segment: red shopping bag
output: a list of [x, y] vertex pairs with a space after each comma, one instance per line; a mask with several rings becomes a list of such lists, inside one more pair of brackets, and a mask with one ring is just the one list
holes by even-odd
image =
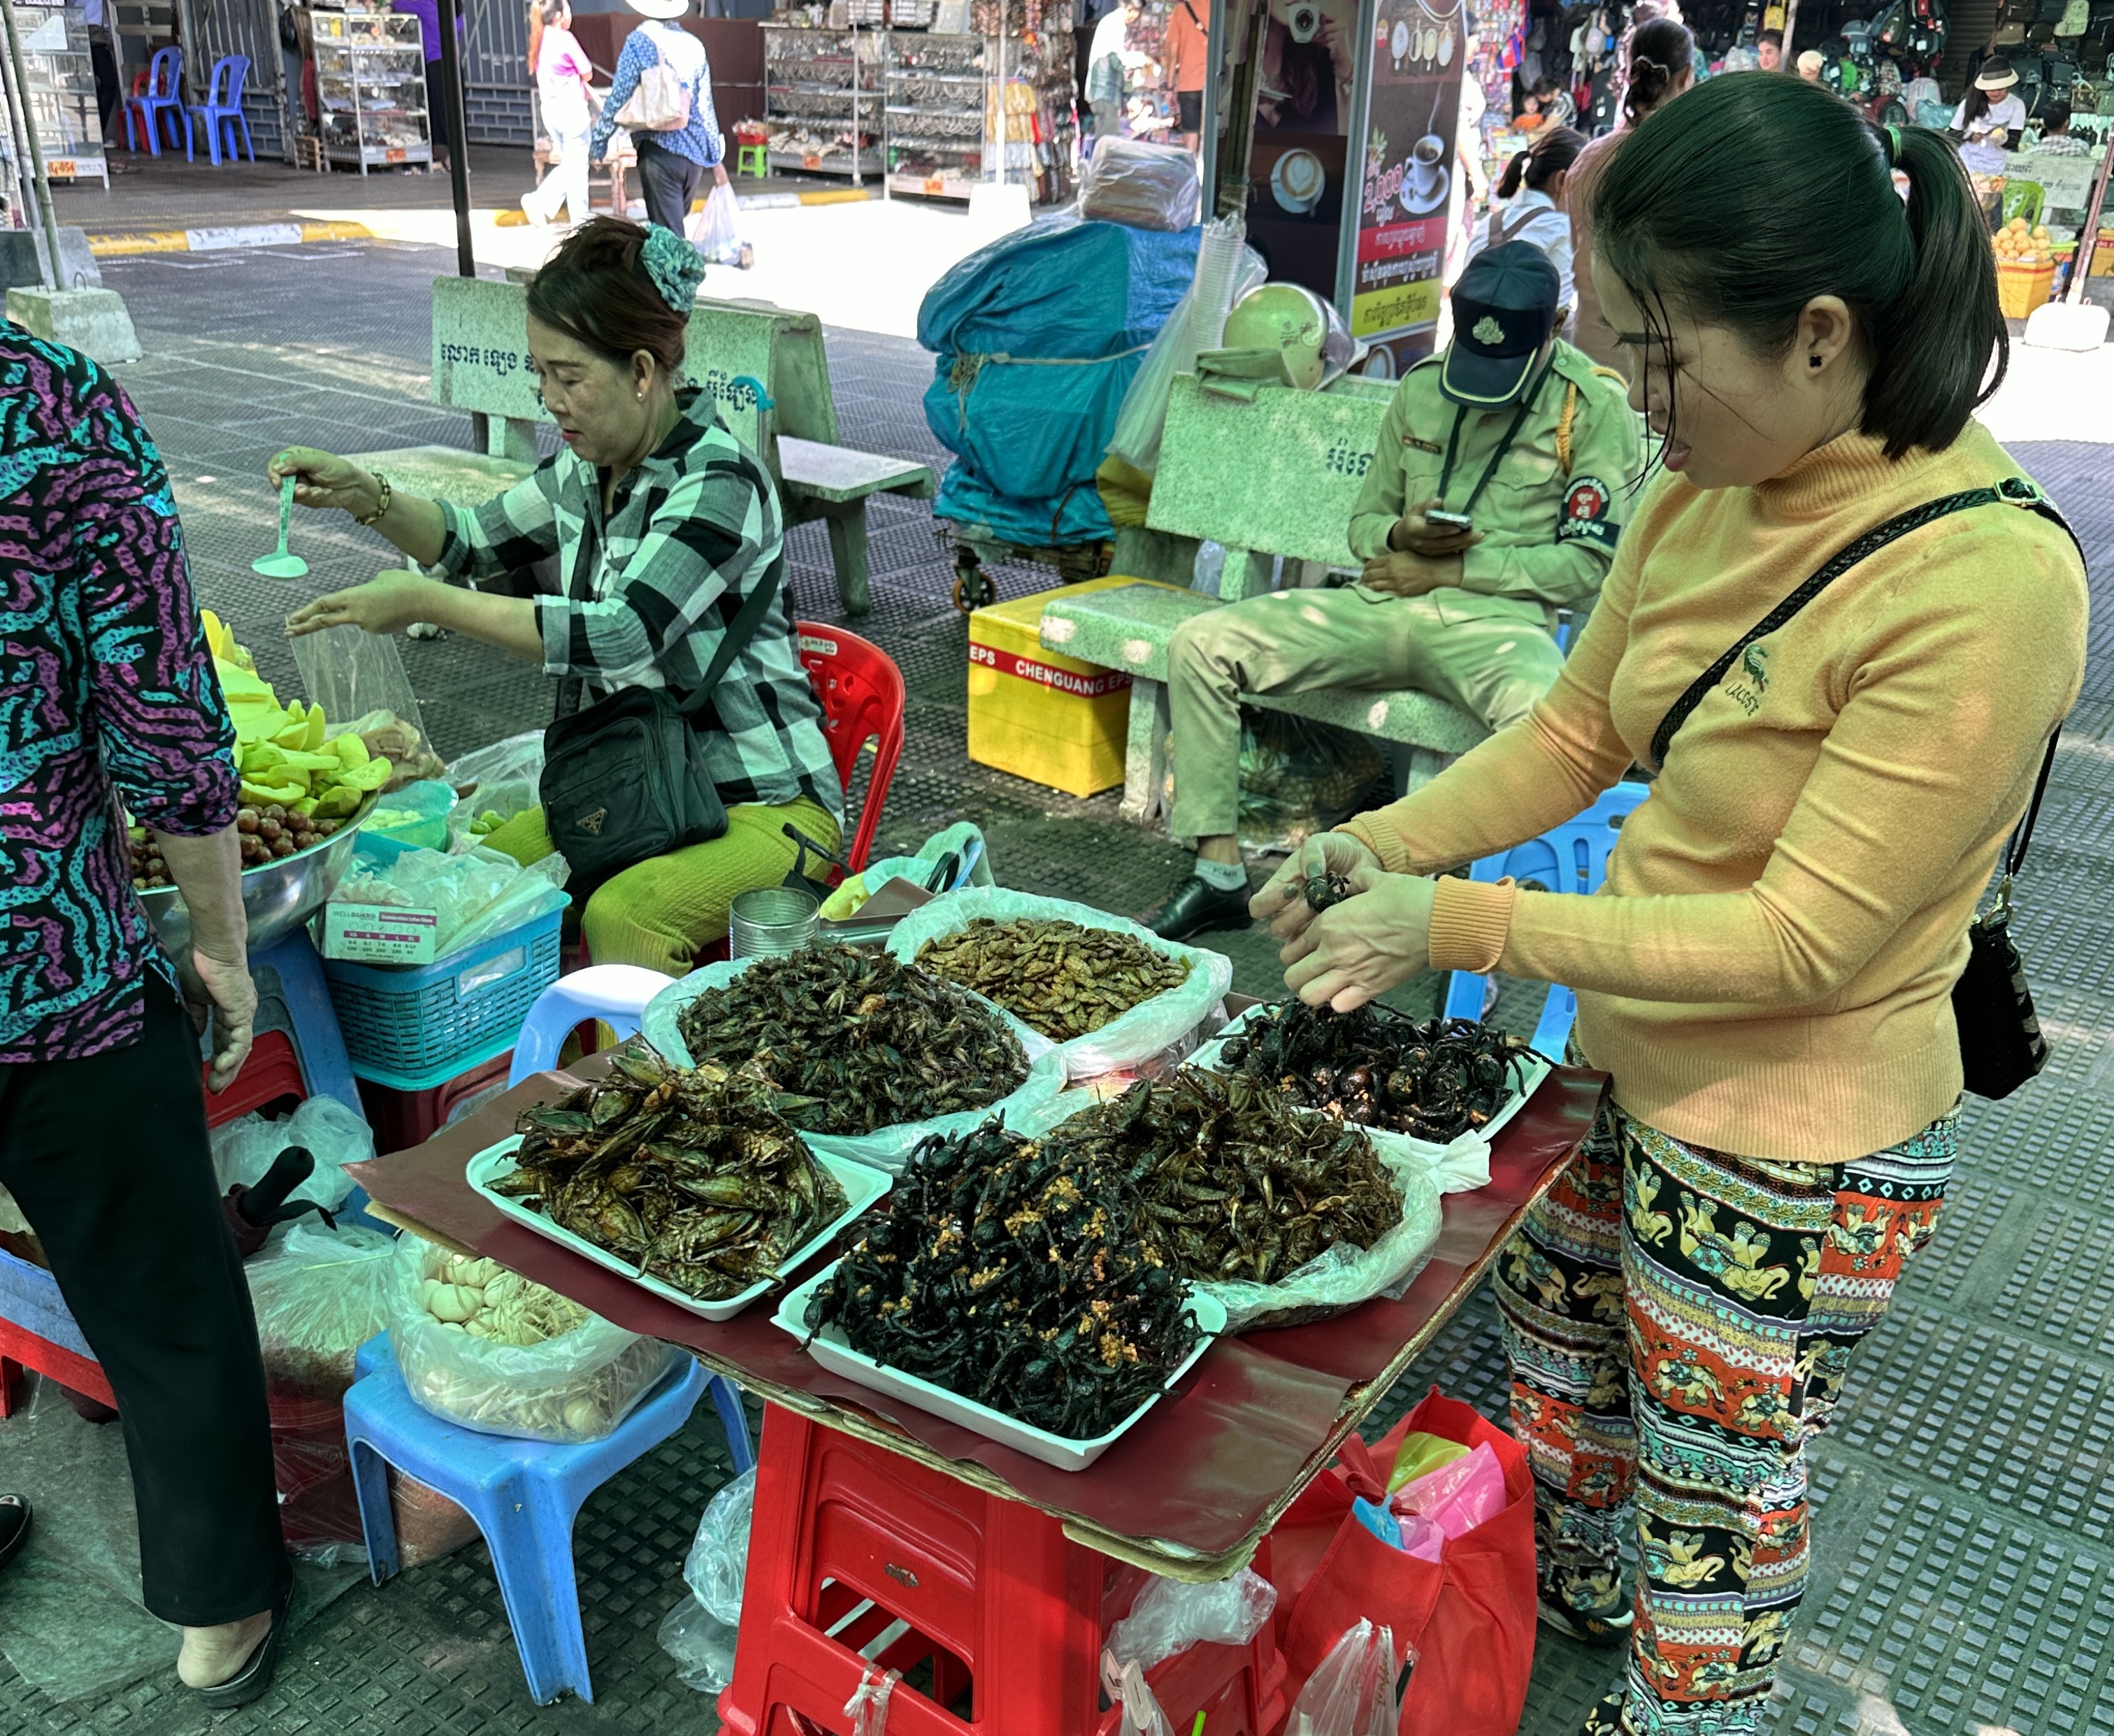
[[[1401, 1656], [1412, 1647], [1420, 1656], [1402, 1702], [1398, 1728], [1402, 1735], [1443, 1730], [1449, 1736], [1512, 1736], [1520, 1722], [1531, 1670], [1536, 1615], [1532, 1488], [1525, 1448], [1466, 1404], [1444, 1397], [1436, 1389], [1370, 1451], [1354, 1435], [1339, 1454], [1338, 1468], [1322, 1473], [1271, 1532], [1272, 1578], [1280, 1593], [1276, 1617], [1289, 1699], [1361, 1616], [1391, 1627]], [[1351, 1516], [1353, 1496], [1384, 1500], [1385, 1481], [1404, 1436], [1413, 1431], [1492, 1449], [1503, 1471], [1508, 1501], [1503, 1511], [1444, 1546], [1439, 1563], [1427, 1562], [1388, 1546]]]

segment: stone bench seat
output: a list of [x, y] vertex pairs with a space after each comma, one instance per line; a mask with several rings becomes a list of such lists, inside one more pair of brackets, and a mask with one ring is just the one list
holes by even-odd
[[[1155, 583], [1137, 583], [1049, 601], [1041, 617], [1040, 639], [1045, 648], [1132, 676], [1122, 813], [1142, 824], [1157, 817], [1166, 771], [1168, 647], [1173, 633], [1184, 621], [1224, 605], [1218, 598]], [[1409, 783], [1419, 782], [1437, 770], [1440, 761], [1475, 746], [1489, 733], [1479, 721], [1449, 703], [1419, 689], [1341, 689], [1277, 695], [1242, 695], [1245, 703], [1375, 736], [1412, 749]]]

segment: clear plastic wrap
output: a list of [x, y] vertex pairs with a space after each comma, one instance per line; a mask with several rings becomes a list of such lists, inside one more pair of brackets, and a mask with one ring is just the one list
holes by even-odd
[[1218, 953], [1165, 940], [1133, 921], [1083, 905], [993, 887], [968, 889], [938, 898], [903, 918], [889, 937], [886, 948], [901, 961], [914, 964], [918, 950], [929, 940], [959, 931], [982, 917], [1002, 921], [1019, 918], [1068, 920], [1081, 926], [1128, 934], [1161, 954], [1187, 964], [1190, 975], [1181, 984], [1125, 1012], [1099, 1028], [1055, 1046], [1070, 1079], [1086, 1079], [1141, 1065], [1189, 1036], [1213, 1014], [1232, 985], [1232, 962]]
[[210, 1137], [217, 1181], [222, 1193], [237, 1182], [251, 1188], [262, 1180], [279, 1154], [291, 1146], [304, 1146], [315, 1159], [314, 1170], [292, 1193], [291, 1198], [313, 1202], [334, 1212], [350, 1194], [353, 1184], [345, 1166], [375, 1157], [373, 1134], [364, 1119], [335, 1097], [321, 1094], [304, 1099], [291, 1115], [274, 1121], [254, 1112], [215, 1128]]
[[[1065, 1061], [1050, 1041], [1001, 1010], [1000, 1015], [1020, 1042], [1031, 1065], [1027, 1079], [1012, 1094], [986, 1107], [885, 1127], [864, 1135], [828, 1135], [803, 1132], [802, 1136], [815, 1154], [835, 1156], [899, 1175], [911, 1151], [928, 1136], [964, 1133], [994, 1115], [1001, 1115], [1008, 1125], [1017, 1126], [1046, 1109], [1064, 1089], [1068, 1077]], [[666, 1058], [684, 1065], [693, 1064], [677, 1020], [684, 1005], [702, 993], [725, 987], [757, 960], [716, 961], [674, 983], [650, 1001], [642, 1018], [642, 1035]]]
[[528, 731], [474, 750], [447, 764], [442, 776], [456, 793], [459, 802], [448, 822], [452, 848], [474, 848], [479, 838], [540, 803], [540, 777], [544, 758], [543, 735], [540, 730]]
[[361, 736], [372, 753], [390, 760], [393, 775], [382, 789], [393, 792], [415, 781], [440, 776], [444, 766], [430, 745], [419, 703], [394, 640], [348, 626], [306, 634], [292, 641], [293, 657], [309, 700], [324, 709], [326, 740], [348, 731]]
[[1139, 1595], [1128, 1615], [1110, 1629], [1106, 1650], [1119, 1665], [1134, 1664], [1146, 1670], [1202, 1642], [1243, 1647], [1250, 1642], [1274, 1610], [1277, 1599], [1276, 1587], [1251, 1569], [1243, 1568], [1225, 1579], [1193, 1585], [1155, 1576]]
[[730, 1683], [745, 1574], [756, 1477], [753, 1467], [720, 1488], [702, 1516], [683, 1573], [692, 1594], [669, 1611], [657, 1632], [658, 1643], [679, 1665], [679, 1679], [694, 1691], [717, 1693]]
[[1364, 1619], [1344, 1634], [1302, 1687], [1284, 1729], [1284, 1736], [1394, 1736], [1398, 1719], [1394, 1648], [1391, 1629]]
[[[533, 1344], [510, 1344], [474, 1334], [459, 1321], [446, 1321], [432, 1310], [460, 1314], [470, 1307], [463, 1293], [492, 1262], [469, 1262], [436, 1245], [405, 1238], [389, 1295], [391, 1345], [414, 1399], [435, 1414], [487, 1433], [575, 1445], [606, 1437], [684, 1354], [678, 1347], [630, 1333], [574, 1304], [554, 1299], [579, 1317], [569, 1329]], [[428, 1294], [429, 1283], [452, 1294]]]
[[1204, 225], [1195, 278], [1156, 338], [1125, 395], [1108, 452], [1148, 476], [1155, 474], [1173, 382], [1179, 374], [1193, 371], [1199, 351], [1219, 347], [1228, 310], [1238, 298], [1267, 281], [1267, 267], [1259, 255], [1245, 245], [1245, 221], [1238, 215], [1212, 219]]
[[351, 1226], [333, 1230], [317, 1222], [295, 1223], [276, 1250], [253, 1259], [245, 1265], [268, 1383], [273, 1390], [311, 1399], [340, 1399], [354, 1379], [354, 1359], [359, 1345], [387, 1326], [396, 1250], [391, 1236]]
[[845, 1706], [845, 1715], [853, 1720], [852, 1736], [885, 1736], [889, 1705], [894, 1688], [902, 1677], [899, 1670], [890, 1669], [884, 1675], [863, 1671], [860, 1684]]
[[1257, 852], [1292, 851], [1314, 832], [1327, 831], [1356, 808], [1359, 798], [1385, 768], [1385, 763], [1369, 738], [1324, 723], [1265, 708], [1243, 707], [1237, 827], [1242, 847]]
[[1197, 222], [1201, 196], [1196, 159], [1183, 149], [1134, 140], [1112, 138], [1098, 141], [1083, 172], [1078, 210], [1085, 220], [1112, 222], [1135, 228], [1173, 232], [1187, 229]]
[[659, 1645], [677, 1664], [677, 1679], [695, 1692], [717, 1695], [731, 1683], [737, 1634], [734, 1628], [719, 1621], [693, 1597], [685, 1596], [669, 1611], [656, 1633]]
[[496, 850], [477, 848], [452, 854], [423, 849], [399, 850], [384, 843], [369, 847], [364, 841], [332, 895], [332, 902], [432, 910], [438, 914], [435, 946], [439, 959], [522, 925], [566, 905], [567, 863], [556, 853], [526, 867]]

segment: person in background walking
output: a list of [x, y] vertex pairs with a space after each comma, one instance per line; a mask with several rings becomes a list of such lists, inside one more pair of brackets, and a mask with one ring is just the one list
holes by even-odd
[[1132, 57], [1127, 47], [1128, 30], [1138, 15], [1135, 0], [1119, 0], [1103, 15], [1096, 30], [1089, 56], [1087, 95], [1094, 117], [1093, 133], [1096, 140], [1120, 136], [1127, 70]]
[[[1166, 74], [1176, 101], [1177, 126], [1184, 148], [1195, 155], [1200, 150], [1203, 99], [1208, 76], [1208, 0], [1174, 0], [1165, 25], [1164, 59]], [[1206, 7], [1205, 12], [1197, 10], [1200, 2]]]
[[533, 224], [548, 224], [563, 204], [572, 224], [584, 222], [588, 214], [588, 172], [593, 114], [590, 87], [592, 69], [587, 54], [570, 30], [573, 14], [568, 0], [543, 0], [539, 11], [543, 25], [531, 54], [542, 120], [550, 142], [551, 163], [544, 181], [521, 199], [522, 209]]
[[637, 153], [642, 193], [650, 222], [684, 234], [691, 207], [709, 169], [716, 185], [725, 185], [724, 141], [713, 108], [708, 59], [702, 42], [674, 22], [688, 10], [688, 0], [627, 0], [628, 6], [647, 21], [633, 30], [624, 42], [609, 98], [592, 131], [591, 160], [602, 161], [626, 105], [634, 99], [650, 68], [672, 77], [687, 99], [687, 113], [678, 126], [629, 129]]
[[[239, 875], [235, 735], [194, 605], [181, 529], [163, 462], [122, 390], [88, 356], [0, 324], [0, 556], [8, 622], [0, 664], [0, 1179], [42, 1245], [59, 1289], [115, 1395], [134, 1482], [144, 1606], [183, 1632], [176, 1670], [210, 1712], [248, 1705], [271, 1685], [294, 1583], [279, 1520], [266, 1390], [249, 1290], [220, 1203], [201, 1087], [199, 1030], [213, 1025], [211, 1088], [225, 1089], [248, 1054], [257, 1003]], [[189, 906], [192, 945], [172, 965], [135, 895], [121, 802]], [[21, 1498], [0, 1496], [0, 1563], [19, 1550], [30, 1517]]]
[[[1694, 37], [1685, 25], [1674, 18], [1660, 16], [1639, 25], [1630, 38], [1622, 116], [1617, 131], [1590, 141], [1570, 167], [1563, 203], [1570, 221], [1574, 256], [1590, 261], [1594, 240], [1590, 204], [1594, 186], [1628, 134], [1661, 106], [1691, 87]], [[1571, 340], [1602, 366], [1625, 372], [1634, 365], [1635, 357], [1618, 342], [1616, 333], [1600, 312], [1595, 275], [1590, 269], [1576, 277], [1577, 311]]]
[[1494, 204], [1469, 246], [1468, 260], [1494, 247], [1522, 240], [1540, 250], [1557, 270], [1560, 283], [1556, 329], [1561, 334], [1576, 303], [1572, 222], [1562, 207], [1569, 172], [1587, 142], [1575, 129], [1559, 127], [1539, 134], [1531, 147], [1514, 153], [1494, 191], [1495, 200], [1506, 202], [1502, 211]]
[[[442, 48], [437, 0], [394, 0], [393, 10], [417, 16], [420, 21], [433, 168], [444, 171], [450, 167], [448, 153], [452, 142], [452, 120], [446, 102], [442, 66]], [[456, 21], [458, 50], [464, 45], [466, 26], [460, 11]]]

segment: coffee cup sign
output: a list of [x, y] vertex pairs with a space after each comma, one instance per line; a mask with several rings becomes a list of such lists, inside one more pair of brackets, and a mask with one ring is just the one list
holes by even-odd
[[1428, 134], [1418, 140], [1412, 149], [1409, 179], [1412, 192], [1420, 199], [1429, 197], [1437, 185], [1445, 149], [1444, 140], [1437, 134]]

